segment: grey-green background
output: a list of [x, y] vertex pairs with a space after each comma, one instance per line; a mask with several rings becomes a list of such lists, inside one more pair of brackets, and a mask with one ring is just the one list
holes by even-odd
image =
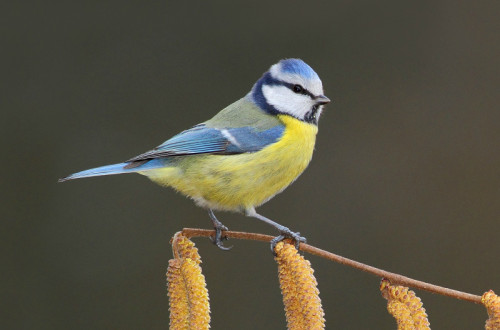
[[[211, 227], [206, 212], [172, 190], [162, 188], [137, 175], [103, 177], [58, 184], [57, 178], [79, 170], [125, 160], [155, 146], [184, 129], [205, 120], [243, 95], [270, 65], [285, 57], [301, 57], [318, 72], [332, 101], [322, 117], [315, 155], [307, 171], [286, 191], [259, 209], [263, 214], [304, 234], [311, 244], [366, 263], [429, 282], [477, 294], [492, 288], [500, 293], [500, 216], [499, 1], [388, 1], [352, 1], [152, 2], [14, 2], [1, 4], [1, 84], [2, 216], [1, 329], [162, 329], [168, 326], [168, 306], [164, 275], [171, 252], [168, 239], [182, 227]], [[233, 240], [231, 252], [220, 251], [206, 239], [197, 239], [210, 294], [213, 329], [283, 329], [285, 322], [276, 268], [267, 244]], [[329, 329], [396, 329], [378, 289], [379, 278], [312, 256], [307, 256], [315, 268]], [[434, 329], [480, 329], [488, 316], [481, 306], [419, 291]], [[274, 234], [272, 228], [237, 214], [219, 213], [220, 219], [231, 229]]]

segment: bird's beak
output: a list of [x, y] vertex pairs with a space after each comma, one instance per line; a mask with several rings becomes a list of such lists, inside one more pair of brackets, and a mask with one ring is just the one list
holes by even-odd
[[316, 104], [323, 105], [327, 104], [332, 101], [327, 97], [323, 95], [320, 95], [315, 97], [315, 101], [318, 103]]

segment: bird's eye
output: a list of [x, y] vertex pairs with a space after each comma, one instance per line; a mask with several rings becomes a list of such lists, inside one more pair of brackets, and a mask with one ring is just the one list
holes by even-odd
[[303, 93], [304, 90], [302, 86], [297, 84], [293, 86], [293, 91], [298, 94], [301, 93]]

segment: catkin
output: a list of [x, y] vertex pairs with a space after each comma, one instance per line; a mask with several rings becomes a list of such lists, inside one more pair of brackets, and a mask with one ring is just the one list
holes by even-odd
[[209, 329], [210, 325], [210, 310], [208, 292], [203, 274], [200, 265], [201, 259], [193, 242], [178, 232], [174, 237], [172, 244], [175, 258], [170, 260], [167, 275], [170, 317], [170, 329]]
[[486, 321], [485, 328], [487, 330], [500, 330], [500, 296], [498, 296], [491, 290], [485, 293], [484, 293], [481, 300], [483, 304], [487, 309], [488, 314], [490, 318]]
[[305, 260], [298, 252], [295, 247], [287, 242], [279, 242], [275, 248], [276, 256], [275, 258], [278, 264], [278, 271], [280, 286], [283, 298], [288, 329], [325, 329], [325, 324], [324, 313], [322, 307], [316, 280], [313, 274], [313, 270], [309, 261]]
[[388, 312], [397, 320], [398, 330], [419, 330], [430, 329], [430, 324], [429, 324], [426, 312], [420, 299], [416, 296], [414, 292], [405, 287], [391, 284], [389, 280], [383, 279], [381, 283], [380, 288], [383, 297], [388, 301], [387, 306]]

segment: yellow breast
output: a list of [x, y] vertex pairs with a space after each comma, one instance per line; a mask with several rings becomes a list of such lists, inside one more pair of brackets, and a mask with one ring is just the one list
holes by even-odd
[[284, 123], [285, 127], [284, 133], [280, 140], [257, 152], [234, 155], [201, 155], [182, 157], [171, 167], [147, 171], [142, 173], [161, 185], [170, 186], [193, 199], [201, 206], [219, 210], [245, 210], [262, 204], [284, 189], [300, 175], [308, 165], [312, 157], [317, 131], [317, 126], [303, 122], [287, 115], [279, 115], [279, 119]]

